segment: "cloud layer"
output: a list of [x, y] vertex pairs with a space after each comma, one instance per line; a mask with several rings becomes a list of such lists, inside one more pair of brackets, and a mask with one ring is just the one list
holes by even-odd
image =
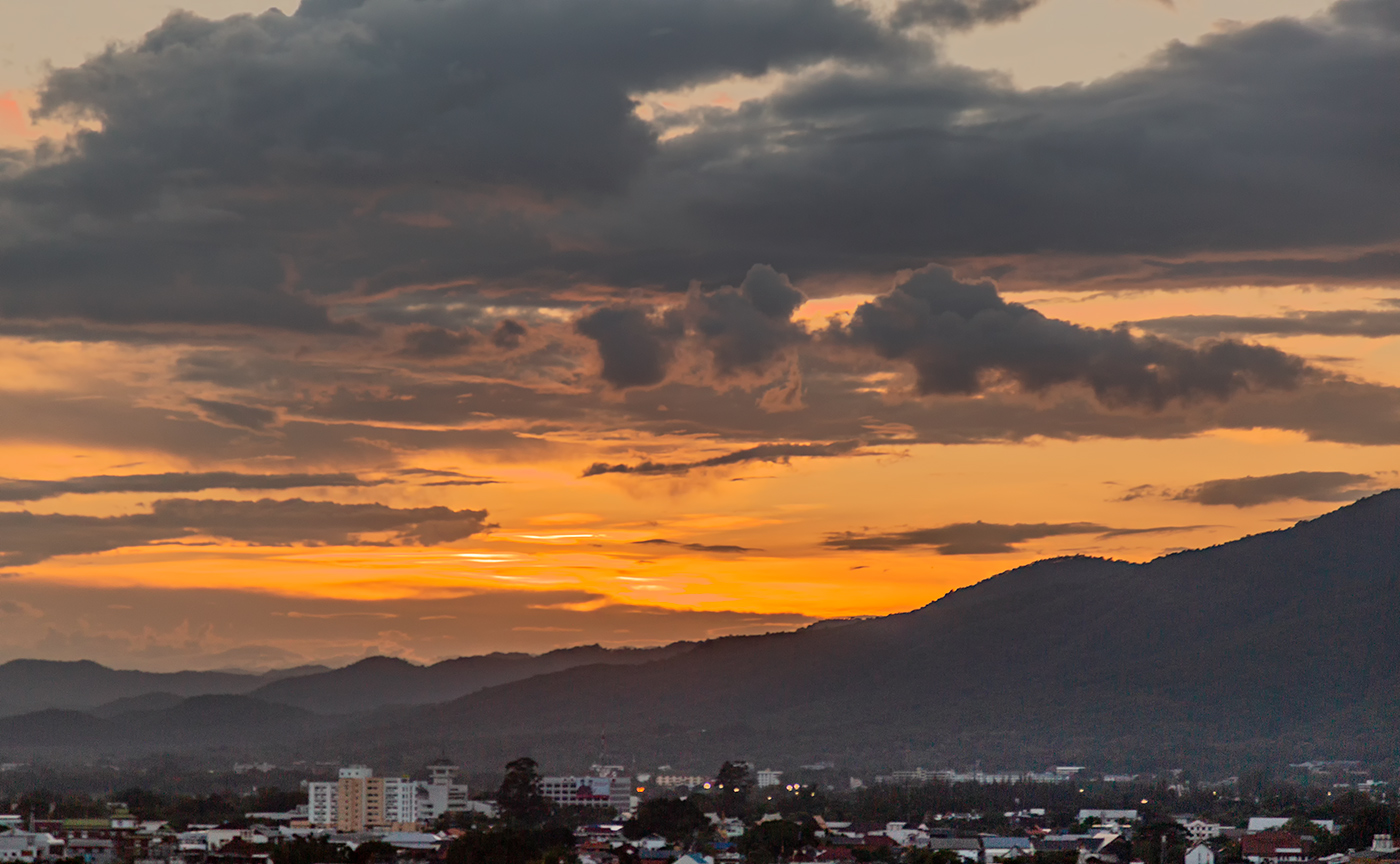
[[159, 541], [208, 536], [254, 545], [434, 545], [463, 539], [485, 530], [487, 513], [483, 510], [453, 510], [445, 507], [395, 508], [377, 504], [345, 504], [297, 499], [245, 501], [178, 499], [156, 500], [149, 513], [104, 517], [18, 512], [0, 513], [0, 565], [17, 566], [32, 564], [57, 555], [88, 554], [126, 547], [145, 546]]

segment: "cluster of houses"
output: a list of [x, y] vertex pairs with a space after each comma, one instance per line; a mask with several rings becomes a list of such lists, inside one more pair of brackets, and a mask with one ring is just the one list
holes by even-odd
[[[457, 767], [441, 762], [429, 766], [427, 780], [378, 776], [363, 764], [340, 768], [336, 780], [307, 782], [307, 802], [288, 813], [247, 813], [249, 828], [192, 825], [181, 831], [162, 821], [142, 821], [120, 809], [104, 819], [40, 819], [0, 815], [0, 862], [82, 861], [86, 864], [267, 864], [277, 843], [314, 836], [352, 850], [366, 843], [384, 844], [411, 861], [440, 861], [460, 830], [431, 831], [447, 813], [497, 815], [492, 802], [471, 799], [467, 785], [456, 782]], [[1137, 810], [1084, 809], [1077, 814], [1078, 833], [1054, 833], [1036, 826], [1015, 837], [966, 830], [983, 816], [972, 813], [929, 815], [924, 823], [893, 822], [870, 824], [814, 819], [817, 829], [808, 847], [785, 850], [784, 860], [794, 864], [894, 860], [913, 850], [929, 850], [961, 864], [1003, 864], [1055, 852], [1056, 860], [1081, 864], [1134, 864], [1132, 840], [1140, 816]], [[1289, 819], [1256, 816], [1240, 829], [1184, 815], [1177, 820], [1189, 844], [1184, 864], [1216, 864], [1216, 851], [1224, 841], [1238, 842], [1248, 864], [1400, 864], [1400, 856], [1389, 834], [1376, 835], [1370, 848], [1315, 859], [1313, 835], [1289, 832]], [[711, 825], [704, 853], [673, 847], [663, 836], [627, 839], [623, 822], [585, 826], [575, 833], [580, 864], [670, 864], [743, 864], [744, 835], [781, 816], [769, 813], [754, 824], [708, 812]], [[717, 781], [680, 774], [624, 776], [621, 766], [595, 766], [591, 776], [541, 777], [539, 793], [558, 806], [595, 806], [615, 809], [625, 821], [648, 792], [706, 788]], [[1045, 809], [1033, 808], [1004, 814], [1011, 824], [1043, 824]], [[757, 771], [760, 789], [782, 784], [782, 771]], [[1337, 826], [1327, 820], [1314, 820], [1317, 832], [1335, 833]], [[1080, 768], [1051, 769], [1058, 777], [1072, 777]], [[961, 823], [961, 833], [945, 826]]]

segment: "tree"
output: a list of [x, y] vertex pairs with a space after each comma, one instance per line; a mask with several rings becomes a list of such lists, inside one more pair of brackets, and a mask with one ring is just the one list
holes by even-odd
[[674, 845], [688, 846], [708, 823], [699, 807], [692, 799], [666, 798], [655, 798], [641, 803], [635, 816], [623, 825], [623, 835], [629, 839], [638, 840], [653, 834], [661, 835]]
[[550, 815], [551, 803], [543, 797], [539, 790], [540, 782], [537, 763], [529, 757], [521, 757], [506, 765], [506, 773], [497, 796], [497, 803], [503, 818], [509, 823], [516, 826], [532, 827], [540, 824]]
[[740, 847], [752, 864], [770, 864], [791, 854], [813, 839], [798, 824], [784, 820], [766, 821], [745, 832], [740, 839]]
[[753, 785], [753, 778], [747, 763], [726, 761], [722, 766], [717, 776], [715, 801], [720, 814], [724, 816], [742, 816], [746, 808], [749, 792]]
[[561, 864], [575, 860], [573, 832], [560, 826], [548, 826], [540, 829], [506, 828], [468, 832], [454, 841], [447, 849], [446, 864]]

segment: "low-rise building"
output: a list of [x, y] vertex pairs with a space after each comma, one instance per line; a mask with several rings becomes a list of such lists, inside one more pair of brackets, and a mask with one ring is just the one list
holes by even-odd
[[65, 857], [63, 841], [47, 832], [12, 831], [0, 835], [0, 862], [35, 862], [61, 858]]
[[1309, 858], [1312, 845], [1311, 839], [1290, 833], [1274, 831], [1264, 831], [1247, 835], [1242, 840], [1242, 856], [1253, 864], [1277, 864], [1277, 862], [1302, 861]]
[[1214, 851], [1203, 843], [1197, 843], [1186, 852], [1184, 859], [1184, 864], [1215, 864], [1216, 857]]

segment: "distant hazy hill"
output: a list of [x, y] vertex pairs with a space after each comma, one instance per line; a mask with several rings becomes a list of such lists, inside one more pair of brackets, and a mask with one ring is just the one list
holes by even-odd
[[1004, 573], [907, 614], [785, 634], [713, 640], [675, 658], [635, 667], [585, 667], [496, 687], [356, 735], [365, 758], [441, 749], [448, 740], [463, 755], [490, 764], [527, 751], [550, 764], [588, 764], [605, 729], [610, 748], [620, 755], [704, 767], [733, 756], [789, 765], [828, 759], [847, 764], [983, 765], [1025, 768], [1072, 762], [1103, 766], [1226, 767], [1261, 758], [1277, 764], [1312, 757], [1390, 759], [1400, 741], [1400, 491], [1390, 491], [1292, 528], [1138, 565], [1083, 557], [1044, 561]]
[[607, 649], [596, 645], [557, 650], [536, 656], [519, 653], [500, 653], [451, 659], [428, 666], [418, 666], [397, 658], [372, 657], [340, 669], [270, 683], [252, 692], [259, 699], [328, 714], [346, 714], [395, 705], [420, 705], [448, 701], [485, 688], [589, 664], [633, 665], [676, 656], [692, 649], [695, 643], [676, 643], [662, 648], [642, 649], [633, 648]]
[[[272, 758], [358, 759], [390, 769], [446, 755], [478, 767], [497, 766], [521, 754], [534, 755], [549, 771], [585, 767], [606, 747], [611, 758], [705, 770], [728, 758], [748, 758], [780, 768], [827, 759], [851, 768], [982, 764], [989, 768], [1033, 768], [1070, 763], [1122, 769], [1182, 767], [1224, 772], [1255, 761], [1277, 764], [1312, 758], [1394, 759], [1400, 747], [1400, 491], [1390, 491], [1292, 528], [1138, 565], [1085, 557], [1046, 560], [992, 577], [911, 613], [763, 636], [718, 639], [666, 652], [600, 656], [628, 661], [578, 664], [602, 649], [523, 659], [499, 655], [421, 667], [381, 660], [263, 687], [254, 698], [213, 703], [190, 699], [160, 710], [119, 712], [107, 719], [59, 712], [0, 720], [0, 750], [61, 755], [79, 747], [106, 752], [246, 752]], [[335, 711], [433, 698], [437, 686], [484, 686], [499, 667], [520, 679], [440, 704], [329, 718], [269, 702], [276, 698]]]
[[323, 666], [308, 666], [290, 670], [278, 670], [261, 675], [229, 672], [196, 672], [156, 673], [112, 669], [90, 661], [15, 660], [0, 665], [0, 716], [53, 708], [68, 709], [92, 709], [114, 700], [161, 692], [182, 696], [246, 693], [285, 676], [326, 671]]
[[187, 698], [170, 707], [147, 711], [135, 710], [101, 718], [93, 713], [55, 709], [0, 719], [0, 746], [16, 757], [60, 760], [89, 758], [99, 754], [108, 759], [156, 753], [196, 753], [230, 762], [245, 755], [273, 749], [286, 753], [288, 741], [311, 740], [334, 725], [330, 719], [288, 706], [274, 705], [239, 695], [207, 695]]

